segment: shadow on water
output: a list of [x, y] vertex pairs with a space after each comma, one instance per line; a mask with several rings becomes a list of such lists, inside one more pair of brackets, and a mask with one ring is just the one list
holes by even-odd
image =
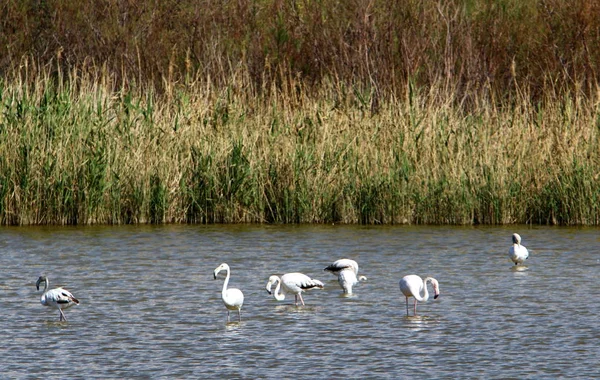
[[522, 265], [511, 266], [511, 271], [516, 272], [524, 272], [529, 270], [530, 269], [526, 266]]
[[299, 305], [297, 306], [293, 304], [286, 304], [284, 305], [277, 305], [273, 308], [278, 312], [293, 313], [301, 314], [302, 313], [314, 313], [318, 312], [322, 309], [316, 306], [306, 305]]
[[235, 331], [244, 327], [245, 323], [243, 320], [241, 322], [237, 321], [233, 321], [227, 322], [225, 324], [225, 329], [228, 331]]
[[45, 326], [51, 328], [62, 328], [64, 329], [69, 328], [69, 322], [67, 321], [62, 321], [54, 320], [56, 321], [51, 321], [47, 320], [49, 321], [45, 321]]

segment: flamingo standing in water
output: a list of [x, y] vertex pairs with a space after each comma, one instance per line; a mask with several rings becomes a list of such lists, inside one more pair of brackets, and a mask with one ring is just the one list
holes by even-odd
[[[298, 306], [298, 297], [300, 300], [302, 305], [305, 306], [301, 293], [304, 291], [314, 288], [322, 288], [325, 286], [321, 281], [313, 279], [301, 273], [287, 273], [280, 278], [274, 275], [270, 277], [266, 286], [266, 289], [268, 293], [273, 295], [276, 300], [281, 301], [285, 299], [285, 292], [293, 293], [295, 296], [295, 305]], [[274, 292], [272, 292], [272, 285], [276, 283], [277, 284]]]
[[434, 292], [434, 299], [437, 299], [440, 293], [439, 290], [439, 283], [434, 277], [428, 277], [424, 279], [416, 275], [407, 275], [401, 279], [399, 283], [400, 289], [406, 298], [407, 317], [409, 315], [408, 306], [408, 301], [409, 297], [415, 297], [414, 306], [414, 316], [416, 316], [417, 304], [418, 301], [425, 302], [429, 299], [429, 293], [427, 287], [427, 281], [432, 284]]
[[236, 288], [227, 288], [230, 277], [230, 268], [228, 264], [224, 263], [217, 267], [214, 271], [214, 279], [217, 279], [217, 274], [223, 270], [227, 271], [226, 272], [226, 277], [223, 285], [222, 292], [221, 296], [224, 304], [227, 309], [227, 323], [230, 319], [230, 310], [238, 310], [238, 319], [241, 323], [241, 309], [244, 301], [244, 297], [242, 291]]
[[521, 238], [519, 234], [515, 233], [512, 236], [513, 246], [509, 250], [509, 255], [512, 262], [514, 262], [515, 266], [519, 264], [523, 264], [524, 261], [529, 257], [529, 253], [526, 247], [520, 244], [521, 242]]
[[343, 290], [345, 294], [352, 294], [352, 288], [360, 281], [366, 281], [368, 277], [362, 276], [358, 276], [358, 265], [356, 261], [349, 259], [341, 259], [334, 262], [323, 270], [328, 271], [338, 276], [338, 281]]
[[67, 321], [66, 317], [62, 309], [66, 309], [74, 305], [78, 305], [79, 301], [74, 297], [72, 293], [67, 290], [60, 287], [58, 288], [47, 290], [49, 287], [49, 279], [45, 276], [40, 276], [36, 283], [36, 289], [40, 291], [40, 284], [44, 283], [43, 295], [40, 298], [41, 305], [54, 307], [59, 310], [59, 321]]

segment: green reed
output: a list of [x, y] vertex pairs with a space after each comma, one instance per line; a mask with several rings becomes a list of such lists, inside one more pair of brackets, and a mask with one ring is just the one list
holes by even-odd
[[600, 182], [599, 115], [597, 100], [549, 87], [544, 100], [532, 105], [527, 96], [494, 103], [480, 99], [465, 111], [441, 85], [424, 91], [410, 83], [404, 98], [379, 98], [375, 109], [370, 89], [353, 89], [325, 81], [317, 96], [274, 88], [256, 92], [241, 73], [223, 87], [207, 82], [175, 86], [169, 94], [159, 95], [139, 87], [118, 88], [109, 75], [83, 76], [73, 73], [60, 80], [44, 74], [24, 81], [18, 74], [0, 84], [0, 219], [3, 224], [247, 223], [486, 224], [524, 223], [597, 225], [600, 221]]

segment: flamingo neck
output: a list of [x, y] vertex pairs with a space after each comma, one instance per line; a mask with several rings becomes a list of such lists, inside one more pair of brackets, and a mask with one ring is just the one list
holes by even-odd
[[418, 301], [423, 302], [427, 301], [429, 297], [429, 293], [427, 287], [427, 282], [430, 281], [430, 278], [425, 278], [427, 279], [423, 280], [423, 295], [422, 297], [420, 293], [419, 295], [420, 299], [416, 297], [415, 297]]
[[281, 281], [282, 280], [278, 279], [276, 287], [273, 294], [275, 299], [279, 301], [281, 301], [285, 299], [285, 294], [282, 290], [281, 292]]
[[40, 301], [42, 304], [43, 305], [47, 305], [46, 295], [48, 290], [49, 285], [49, 281], [46, 279], [44, 282], [44, 287], [42, 291], [42, 295], [40, 297]]
[[345, 294], [352, 294], [353, 283], [349, 282], [345, 282], [341, 284]]
[[42, 291], [44, 295], [46, 293], [49, 287], [49, 280], [47, 278], [43, 281], [44, 283], [44, 287]]
[[228, 284], [230, 277], [230, 271], [228, 267], [226, 270], [226, 277], [223, 284], [222, 293], [223, 297], [225, 296], [227, 289]]

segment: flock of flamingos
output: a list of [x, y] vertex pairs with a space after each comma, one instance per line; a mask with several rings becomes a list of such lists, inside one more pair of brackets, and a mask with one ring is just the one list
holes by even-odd
[[[302, 297], [303, 292], [313, 288], [323, 288], [325, 284], [302, 273], [287, 273], [279, 277], [274, 275], [269, 278], [266, 287], [267, 292], [279, 301], [283, 301], [287, 292], [295, 295], [295, 305], [298, 306], [298, 299], [304, 306], [304, 301]], [[432, 277], [423, 278], [412, 274], [403, 277], [399, 282], [399, 287], [406, 300], [407, 317], [409, 313], [409, 298], [414, 297], [414, 309], [413, 313], [416, 317], [417, 302], [425, 302], [430, 298], [426, 283], [431, 283], [434, 293], [434, 300], [440, 295], [438, 280]], [[64, 314], [63, 310], [80, 303], [72, 293], [62, 288], [49, 289], [49, 279], [45, 276], [40, 276], [35, 284], [38, 292], [42, 283], [44, 284], [43, 294], [40, 299], [42, 305], [57, 308], [59, 312], [59, 321], [67, 320]], [[359, 267], [356, 261], [344, 258], [336, 261], [323, 269], [332, 273], [338, 277], [338, 281], [345, 294], [352, 294], [352, 287], [360, 282], [368, 279], [364, 276], [358, 276]], [[228, 288], [230, 276], [230, 266], [224, 262], [214, 270], [214, 280], [222, 270], [227, 273], [223, 285], [221, 295], [224, 304], [227, 310], [227, 319], [229, 323], [229, 311], [238, 310], [238, 320], [241, 321], [241, 311], [244, 300], [243, 292], [236, 288]], [[513, 245], [509, 248], [509, 257], [515, 265], [523, 264], [529, 255], [527, 248], [521, 244], [521, 237], [515, 232], [512, 236]]]

